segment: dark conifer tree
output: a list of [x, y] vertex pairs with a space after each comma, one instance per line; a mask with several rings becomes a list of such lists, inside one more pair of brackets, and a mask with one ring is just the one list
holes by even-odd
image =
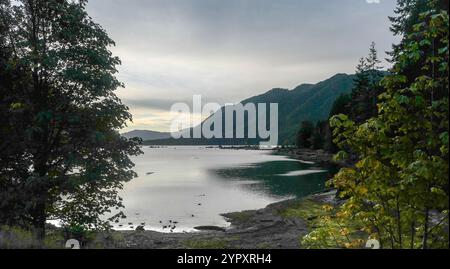
[[311, 146], [311, 140], [314, 130], [314, 124], [310, 121], [303, 121], [301, 124], [300, 131], [299, 129], [297, 140], [297, 146], [300, 148], [310, 148]]

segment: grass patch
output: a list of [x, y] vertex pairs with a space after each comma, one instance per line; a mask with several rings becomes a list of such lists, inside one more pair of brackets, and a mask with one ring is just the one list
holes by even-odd
[[310, 231], [306, 236], [300, 238], [300, 244], [303, 248], [322, 249], [349, 248], [361, 248], [363, 243], [366, 241], [369, 235], [361, 231], [362, 224], [355, 220], [345, 221], [337, 216], [340, 208], [329, 204], [315, 200], [311, 198], [307, 198], [300, 201], [293, 203], [289, 206], [281, 211], [280, 212], [280, 216], [287, 219], [292, 218], [302, 219], [307, 225]]
[[269, 243], [261, 243], [257, 245], [256, 248], [259, 249], [272, 249], [272, 245]]
[[319, 203], [315, 201], [309, 199], [305, 199], [291, 205], [291, 206], [283, 210], [278, 214], [284, 218], [298, 218], [304, 220], [308, 225], [310, 227], [314, 226], [315, 222], [322, 216], [323, 216], [329, 213], [323, 208], [324, 204]]
[[4, 226], [0, 226], [0, 249], [60, 249], [64, 248], [65, 240], [61, 233], [54, 232], [49, 234], [42, 240], [38, 240], [36, 234], [31, 231], [16, 227]]
[[0, 226], [0, 249], [65, 249], [66, 241], [70, 238], [76, 239], [81, 243], [81, 248], [88, 249], [93, 249], [116, 248], [121, 246], [125, 239], [122, 233], [118, 232], [108, 232], [94, 231], [86, 232], [82, 242], [76, 238], [69, 235], [68, 238], [63, 229], [48, 229], [45, 238], [41, 240], [39, 240], [36, 234], [32, 230], [8, 226]]
[[190, 239], [183, 242], [184, 247], [188, 249], [227, 249], [234, 248], [231, 243], [235, 241], [239, 241], [241, 238], [238, 236], [232, 236], [234, 237], [224, 238], [202, 239]]
[[307, 198], [294, 203], [280, 212], [280, 216], [287, 219], [292, 218], [302, 219], [307, 225], [310, 231], [310, 233], [303, 237], [299, 238], [300, 245], [304, 248], [320, 249], [349, 248], [355, 246], [359, 246], [364, 238], [367, 238], [368, 235], [361, 233], [359, 223], [355, 222], [349, 223], [340, 223], [340, 219], [336, 217], [338, 211], [337, 207], [309, 198]]
[[86, 244], [84, 247], [88, 249], [110, 249], [119, 248], [124, 245], [125, 239], [124, 235], [120, 232], [113, 231], [111, 232], [95, 232], [91, 233], [88, 235]]
[[246, 222], [249, 220], [250, 220], [253, 215], [253, 213], [249, 211], [245, 211], [241, 212], [235, 212], [227, 214], [226, 213], [226, 218], [239, 222]]

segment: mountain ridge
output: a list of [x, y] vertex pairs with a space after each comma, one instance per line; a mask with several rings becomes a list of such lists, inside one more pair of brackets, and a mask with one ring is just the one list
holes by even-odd
[[[355, 75], [351, 74], [339, 73], [327, 79], [314, 84], [304, 83], [292, 89], [274, 88], [264, 93], [246, 99], [240, 102], [243, 106], [248, 103], [263, 103], [267, 104], [274, 103], [279, 103], [279, 139], [278, 144], [291, 144], [295, 142], [295, 137], [301, 122], [307, 120], [315, 122], [328, 119], [334, 101], [342, 94], [347, 94], [351, 92], [353, 88]], [[259, 143], [259, 139], [212, 139], [208, 141], [205, 139], [180, 139], [177, 141], [172, 138], [165, 138], [161, 139], [153, 139], [149, 141], [145, 141], [145, 144], [175, 145], [179, 144], [184, 145], [192, 144], [197, 145], [202, 144], [206, 145], [245, 144], [254, 144]], [[223, 108], [216, 113], [223, 112]], [[202, 125], [194, 127], [199, 129]], [[247, 120], [245, 128], [247, 131]]]

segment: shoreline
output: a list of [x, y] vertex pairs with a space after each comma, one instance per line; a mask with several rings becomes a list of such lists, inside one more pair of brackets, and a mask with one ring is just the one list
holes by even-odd
[[[249, 249], [261, 248], [286, 249], [296, 249], [301, 248], [300, 238], [307, 234], [310, 230], [310, 222], [318, 216], [301, 216], [302, 214], [313, 215], [325, 204], [338, 204], [335, 190], [325, 190], [305, 197], [286, 200], [267, 205], [265, 208], [220, 214], [231, 224], [227, 227], [209, 226], [197, 226], [195, 232], [177, 233], [166, 233], [148, 230], [138, 231], [129, 230], [113, 231], [113, 236], [106, 234], [102, 242], [106, 248], [135, 249], [165, 249], [169, 248], [182, 249], [224, 249], [228, 248]], [[220, 149], [243, 150], [259, 150], [272, 151], [272, 154], [280, 154], [301, 161], [326, 167], [338, 167], [342, 165], [333, 161], [333, 154], [320, 150], [283, 148], [267, 149], [260, 149], [253, 147], [216, 147]], [[299, 210], [303, 213], [298, 216], [290, 216], [284, 212]], [[108, 239], [115, 238], [112, 242]]]
[[63, 249], [68, 239], [77, 239], [80, 243], [82, 249], [299, 249], [306, 248], [302, 243], [302, 238], [318, 225], [321, 217], [328, 214], [324, 206], [336, 206], [343, 202], [336, 197], [336, 190], [318, 193], [299, 199], [291, 199], [271, 204], [261, 209], [221, 214], [232, 224], [227, 228], [208, 226], [199, 227], [203, 231], [188, 233], [163, 233], [149, 230], [119, 231], [115, 230], [87, 232], [79, 235], [69, 234], [64, 230], [51, 225], [47, 227], [46, 241], [38, 241], [31, 232], [16, 227], [0, 227], [0, 243], [0, 248], [13, 249], [33, 248], [38, 249]]
[[215, 148], [231, 150], [249, 150], [270, 151], [274, 154], [283, 155], [302, 161], [306, 163], [316, 164], [326, 166], [343, 166], [344, 164], [335, 161], [333, 153], [320, 149], [316, 150], [312, 149], [279, 147], [271, 148], [261, 148], [258, 146], [220, 146], [212, 147], [206, 148]]
[[287, 200], [271, 204], [262, 209], [220, 214], [232, 224], [227, 228], [211, 226], [202, 226], [200, 231], [192, 233], [164, 233], [153, 231], [115, 231], [96, 234], [97, 239], [89, 243], [87, 248], [98, 246], [102, 248], [135, 249], [298, 249], [302, 248], [300, 239], [310, 231], [312, 221], [318, 218], [323, 205], [328, 204], [335, 205], [339, 203], [336, 197], [336, 191], [332, 190], [308, 196], [304, 198]]
[[[81, 237], [82, 248], [91, 249], [297, 249], [302, 248], [301, 238], [311, 231], [311, 222], [318, 218], [323, 204], [337, 204], [336, 191], [324, 190], [317, 193], [313, 193], [305, 197], [291, 199], [269, 204], [265, 208], [220, 214], [231, 224], [227, 227], [209, 226], [202, 226], [194, 227], [195, 232], [181, 232], [167, 233], [144, 229], [138, 226], [136, 230], [116, 230], [89, 232]], [[336, 165], [332, 160], [333, 155], [322, 151], [295, 149], [286, 149], [276, 148], [269, 154], [279, 154], [308, 163], [312, 163], [326, 167]], [[50, 236], [55, 236], [53, 243], [56, 248], [62, 248], [65, 243], [64, 238], [76, 238], [79, 236], [69, 236], [59, 228], [49, 225]], [[237, 150], [250, 149], [248, 148], [231, 148]]]
[[288, 148], [275, 148], [275, 154], [280, 154], [285, 155], [292, 158], [306, 162], [310, 162], [316, 164], [324, 166], [339, 166], [343, 164], [336, 162], [333, 160], [334, 154], [323, 150], [304, 149]]

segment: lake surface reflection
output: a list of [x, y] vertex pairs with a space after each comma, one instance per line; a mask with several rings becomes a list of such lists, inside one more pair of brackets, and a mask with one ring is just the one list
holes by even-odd
[[204, 225], [225, 226], [229, 225], [220, 214], [230, 212], [262, 208], [274, 202], [295, 197], [302, 197], [325, 188], [325, 182], [329, 177], [328, 170], [283, 156], [271, 154], [271, 151], [220, 149], [194, 146], [181, 146], [183, 147], [143, 148], [144, 154], [133, 159], [136, 165], [134, 170], [139, 174], [137, 178], [126, 184], [120, 195], [124, 200], [126, 219], [114, 226], [115, 229], [131, 229], [145, 222], [145, 229], [166, 232], [171, 232], [170, 226], [175, 227], [174, 232], [193, 231], [193, 227]]

